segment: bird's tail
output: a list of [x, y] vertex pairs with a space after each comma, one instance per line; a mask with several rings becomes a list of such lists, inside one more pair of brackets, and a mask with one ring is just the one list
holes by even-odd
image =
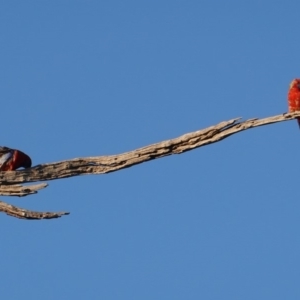
[[298, 116], [297, 121], [300, 129], [300, 117], [299, 118]]

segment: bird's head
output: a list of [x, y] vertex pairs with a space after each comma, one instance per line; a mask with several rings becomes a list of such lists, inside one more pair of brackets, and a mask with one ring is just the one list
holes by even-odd
[[16, 168], [20, 168], [21, 167], [26, 168], [30, 168], [32, 166], [32, 162], [30, 157], [26, 154], [19, 150], [16, 150], [17, 154], [16, 152], [15, 160], [17, 165]]
[[31, 168], [32, 164], [31, 158], [30, 157], [26, 155], [27, 156], [26, 159], [24, 159], [23, 167], [26, 168]]
[[290, 85], [290, 89], [296, 89], [300, 90], [300, 79], [294, 79], [291, 83]]

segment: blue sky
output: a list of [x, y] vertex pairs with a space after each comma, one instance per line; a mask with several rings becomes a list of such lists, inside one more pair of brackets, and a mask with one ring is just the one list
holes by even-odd
[[[276, 2], [270, 1], [0, 1], [0, 95], [2, 103], [0, 144], [22, 150], [31, 155], [34, 165], [85, 156], [117, 154], [203, 128], [236, 117], [250, 118], [276, 115], [287, 111], [286, 95], [290, 80], [300, 76], [299, 53], [299, 1]], [[299, 162], [300, 133], [295, 120], [242, 132], [218, 143], [182, 154], [153, 161], [114, 173], [97, 176], [83, 176], [49, 182], [49, 187], [35, 195], [23, 198], [2, 197], [1, 200], [34, 210], [71, 211], [70, 215], [57, 220], [43, 221], [24, 221], [1, 215], [1, 292], [3, 299], [160, 299], [299, 299], [300, 251], [300, 217]]]

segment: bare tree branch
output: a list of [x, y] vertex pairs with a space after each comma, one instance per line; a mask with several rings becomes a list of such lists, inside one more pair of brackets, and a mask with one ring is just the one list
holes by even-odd
[[6, 203], [1, 201], [0, 202], [0, 212], [4, 212], [8, 215], [22, 219], [34, 220], [34, 219], [38, 220], [43, 219], [49, 219], [58, 218], [64, 215], [68, 215], [70, 213], [66, 212], [38, 212], [26, 210]]
[[216, 125], [190, 133], [185, 134], [177, 138], [160, 142], [128, 152], [117, 155], [79, 158], [47, 164], [38, 165], [29, 169], [17, 171], [0, 172], [0, 184], [5, 185], [58, 179], [87, 174], [102, 174], [116, 171], [151, 160], [174, 154], [178, 154], [213, 143], [220, 141], [232, 135], [245, 130], [278, 122], [290, 120], [300, 116], [300, 112], [295, 113], [289, 113], [261, 119], [251, 119], [241, 122], [239, 118], [234, 119], [222, 122]]
[[32, 194], [36, 194], [38, 190], [42, 189], [48, 186], [48, 184], [46, 183], [41, 183], [39, 184], [27, 186], [17, 185], [9, 185], [3, 186], [5, 185], [0, 186], [0, 195], [3, 196], [20, 196], [18, 197], [26, 196]]
[[[185, 134], [177, 138], [164, 141], [144, 147], [128, 152], [117, 155], [78, 158], [54, 163], [38, 165], [32, 168], [19, 171], [14, 171], [0, 172], [0, 194], [4, 195], [5, 192], [10, 195], [16, 195], [21, 196], [34, 193], [39, 189], [47, 186], [38, 185], [29, 187], [16, 186], [16, 184], [40, 181], [59, 179], [86, 174], [103, 174], [120, 170], [126, 168], [151, 160], [174, 154], [180, 154], [187, 151], [220, 141], [234, 134], [253, 128], [279, 122], [291, 120], [300, 117], [300, 112], [292, 112], [261, 119], [250, 119], [242, 122], [239, 118], [232, 119], [207, 128], [190, 133]], [[1, 203], [0, 210], [13, 216], [20, 217], [22, 211], [27, 217], [22, 218], [36, 219], [51, 218], [59, 217], [68, 213], [41, 213], [28, 211], [6, 204]], [[4, 190], [9, 187], [12, 190]], [[9, 211], [7, 207], [11, 207]]]

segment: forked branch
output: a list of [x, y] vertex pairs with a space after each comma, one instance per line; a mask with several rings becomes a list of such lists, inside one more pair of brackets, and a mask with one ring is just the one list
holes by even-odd
[[[253, 128], [279, 122], [290, 120], [300, 116], [300, 112], [292, 112], [261, 119], [250, 119], [242, 122], [239, 118], [232, 119], [207, 128], [190, 133], [185, 134], [177, 138], [164, 141], [124, 153], [117, 155], [90, 157], [78, 158], [54, 163], [38, 165], [29, 169], [17, 171], [0, 172], [0, 195], [7, 195], [7, 188], [11, 196], [15, 195], [22, 196], [34, 193], [39, 189], [45, 187], [40, 185], [27, 187], [27, 191], [22, 187], [15, 184], [41, 181], [45, 181], [64, 178], [86, 174], [103, 174], [120, 170], [126, 168], [151, 160], [174, 154], [179, 154], [213, 143], [220, 141], [234, 134]], [[56, 213], [40, 213], [32, 212], [31, 216], [38, 214], [46, 214], [46, 216]], [[14, 211], [19, 210], [24, 212], [25, 210], [14, 207]], [[0, 210], [7, 213], [7, 207], [5, 211], [0, 205]], [[60, 216], [67, 213], [58, 213]], [[16, 214], [10, 213], [10, 215], [17, 216]], [[32, 220], [32, 217], [27, 218]]]

